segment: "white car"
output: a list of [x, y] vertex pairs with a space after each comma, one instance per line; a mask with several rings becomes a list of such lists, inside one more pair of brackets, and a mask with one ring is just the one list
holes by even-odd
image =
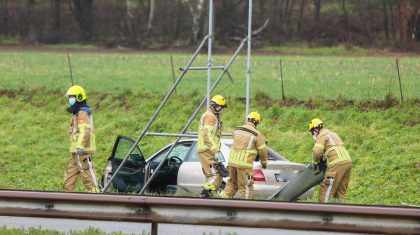
[[[197, 139], [186, 139], [179, 141], [170, 154], [159, 171], [155, 173], [155, 170], [165, 156], [172, 144], [167, 145], [145, 160], [145, 159], [138, 145], [111, 184], [111, 188], [119, 192], [139, 192], [142, 188], [147, 179], [149, 179], [152, 173], [158, 174], [150, 184], [147, 191], [157, 193], [177, 193], [184, 195], [198, 196], [201, 189], [201, 187], [205, 180], [200, 163], [198, 159], [197, 143]], [[255, 160], [253, 169], [254, 177], [254, 194], [256, 199], [264, 199], [271, 195], [282, 186], [290, 179], [295, 176], [298, 171], [302, 169], [304, 165], [288, 161], [285, 157], [268, 148], [268, 153], [269, 157], [266, 169], [262, 169], [261, 164]], [[116, 141], [111, 155], [107, 162], [102, 183], [106, 185], [134, 143], [130, 138], [119, 136]], [[221, 139], [221, 144], [222, 162], [227, 166], [230, 148], [233, 139]], [[311, 198], [313, 194], [312, 188], [299, 197], [302, 199], [307, 198]], [[228, 178], [224, 178], [221, 188], [224, 188]]]

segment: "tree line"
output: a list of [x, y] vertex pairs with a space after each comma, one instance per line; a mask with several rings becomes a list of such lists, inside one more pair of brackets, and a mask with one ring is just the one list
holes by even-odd
[[[0, 0], [0, 38], [14, 38], [20, 43], [44, 43], [48, 44], [65, 43], [96, 43], [111, 47], [119, 45], [144, 48], [188, 46], [196, 44], [208, 31], [208, 0]], [[416, 48], [420, 40], [420, 1], [415, 0], [253, 0], [253, 28], [262, 31], [252, 40], [255, 46], [281, 45], [287, 43], [306, 42], [314, 46], [354, 45], [365, 46], [395, 46], [403, 48]], [[216, 44], [225, 45], [236, 43], [247, 34], [248, 0], [214, 0], [214, 12]]]

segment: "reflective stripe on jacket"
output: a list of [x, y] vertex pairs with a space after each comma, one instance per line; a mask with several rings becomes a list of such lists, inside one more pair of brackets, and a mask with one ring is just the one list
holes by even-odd
[[235, 128], [233, 135], [234, 140], [230, 151], [229, 160], [229, 165], [236, 167], [243, 168], [252, 168], [257, 155], [259, 155], [260, 161], [262, 165], [267, 165], [268, 153], [267, 147], [265, 143], [265, 137], [258, 131], [256, 129], [254, 123], [249, 122], [242, 126]]
[[198, 152], [203, 152], [209, 150], [215, 154], [220, 151], [220, 139], [222, 126], [219, 117], [214, 114], [214, 113], [210, 111], [206, 111], [201, 117], [199, 122], [198, 137]]
[[320, 132], [316, 139], [316, 142], [313, 148], [313, 158], [314, 162], [318, 162], [323, 156], [327, 158], [328, 162], [328, 166], [330, 166], [342, 162], [351, 162], [351, 159], [347, 150], [344, 145], [344, 143], [341, 139], [336, 133], [324, 128]]
[[72, 115], [70, 122], [69, 134], [70, 144], [70, 153], [75, 153], [77, 148], [80, 148], [84, 150], [84, 153], [95, 153], [96, 149], [94, 129], [93, 122], [93, 116], [88, 114], [89, 113], [85, 111], [81, 110], [76, 115]]

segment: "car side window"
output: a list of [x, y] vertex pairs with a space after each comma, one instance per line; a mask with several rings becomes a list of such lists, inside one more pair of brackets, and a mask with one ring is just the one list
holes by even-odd
[[188, 160], [188, 162], [199, 162], [198, 155], [198, 144], [195, 144], [193, 147], [190, 157]]
[[[124, 159], [134, 143], [132, 140], [124, 138], [120, 138], [115, 153], [114, 158], [123, 159]], [[134, 161], [139, 161], [144, 158], [138, 146], [136, 146], [129, 158], [130, 159]]]
[[[199, 162], [198, 153], [198, 144], [195, 144], [192, 149], [189, 159], [186, 161], [191, 162]], [[222, 159], [221, 159], [224, 163], [225, 159], [223, 155], [222, 153]]]
[[[185, 161], [189, 151], [191, 147], [191, 143], [183, 143], [179, 144], [175, 147], [172, 150], [169, 156], [169, 157], [173, 156], [177, 156], [178, 157], [183, 161]], [[166, 155], [170, 147], [167, 147], [164, 151], [160, 152], [152, 161], [158, 163], [160, 163]]]

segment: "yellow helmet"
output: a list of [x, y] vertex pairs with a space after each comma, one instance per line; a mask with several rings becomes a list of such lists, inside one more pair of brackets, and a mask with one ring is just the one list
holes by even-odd
[[259, 124], [261, 121], [261, 117], [259, 113], [255, 111], [250, 113], [249, 113], [247, 117], [247, 120], [253, 122], [255, 124]]
[[323, 123], [319, 118], [315, 118], [311, 120], [308, 127], [309, 131], [310, 131], [315, 128], [319, 127], [323, 127]]
[[75, 96], [76, 100], [79, 102], [80, 102], [87, 99], [87, 96], [85, 91], [81, 86], [75, 85], [71, 87], [70, 87], [67, 92], [65, 96]]
[[212, 97], [211, 102], [212, 104], [216, 104], [224, 108], [228, 108], [227, 107], [224, 97], [220, 95], [214, 95], [216, 96]]

